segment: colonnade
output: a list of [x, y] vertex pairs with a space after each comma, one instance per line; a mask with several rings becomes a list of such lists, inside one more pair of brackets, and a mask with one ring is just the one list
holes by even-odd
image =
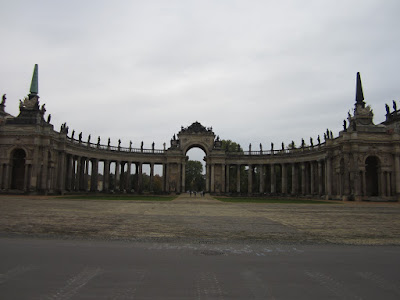
[[[206, 188], [212, 192], [217, 193], [232, 193], [265, 194], [304, 195], [321, 195], [325, 194], [325, 188], [331, 185], [325, 179], [327, 162], [323, 160], [318, 161], [285, 163], [276, 162], [267, 164], [263, 163], [251, 164], [236, 163], [222, 164], [206, 164]], [[244, 184], [246, 190], [242, 190], [243, 184], [243, 180], [247, 180], [247, 185]], [[216, 180], [218, 170], [223, 175]], [[247, 179], [242, 178], [247, 172]]]
[[[143, 187], [143, 167], [146, 163], [130, 161], [100, 159], [84, 157], [73, 155], [67, 155], [66, 160], [66, 170], [60, 169], [60, 174], [65, 173], [66, 175], [65, 179], [61, 176], [60, 183], [65, 182], [65, 186], [60, 188], [69, 191], [88, 191], [95, 192], [97, 191], [108, 192], [112, 191], [117, 192], [131, 192], [134, 188], [136, 192], [141, 192]], [[154, 176], [155, 162], [148, 163], [150, 169], [149, 179], [150, 177], [149, 190], [152, 191], [154, 184]], [[165, 190], [165, 179], [161, 188], [163, 193]], [[135, 183], [131, 180], [135, 174]], [[166, 170], [164, 166], [163, 171]]]
[[[205, 191], [217, 194], [243, 194], [309, 196], [314, 196], [338, 199], [345, 199], [351, 197], [392, 197], [400, 194], [400, 157], [394, 156], [394, 165], [382, 164], [382, 159], [374, 155], [359, 160], [356, 155], [331, 157], [323, 153], [307, 157], [300, 157], [288, 155], [259, 157], [244, 155], [233, 157], [228, 156], [215, 158], [211, 155], [206, 157], [206, 182]], [[148, 192], [154, 191], [155, 166], [162, 166], [162, 173], [158, 182], [160, 186], [158, 192], [185, 192], [185, 171], [187, 158], [184, 153], [178, 153], [171, 156], [166, 153], [154, 153], [145, 157], [141, 154], [125, 155], [127, 153], [94, 151], [81, 152], [80, 156], [78, 151], [51, 151], [45, 147], [32, 151], [33, 155], [27, 157], [27, 152], [21, 148], [10, 153], [10, 158], [5, 162], [0, 163], [0, 189], [4, 191], [12, 189], [22, 190], [26, 192], [39, 191], [47, 193], [60, 192], [143, 192], [143, 166], [149, 166], [149, 174]]]

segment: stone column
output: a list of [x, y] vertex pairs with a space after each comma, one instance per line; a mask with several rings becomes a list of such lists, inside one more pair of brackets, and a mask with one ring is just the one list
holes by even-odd
[[282, 176], [281, 181], [282, 179], [282, 194], [287, 194], [287, 171], [286, 164], [282, 164], [281, 166], [282, 172]]
[[301, 182], [302, 188], [301, 186], [302, 194], [302, 195], [306, 195], [306, 172], [305, 168], [306, 170], [305, 164], [303, 161], [301, 164]]
[[4, 165], [2, 162], [0, 165], [0, 190], [2, 190], [4, 186]]
[[[24, 192], [30, 191], [29, 190], [29, 185], [28, 181], [29, 171], [29, 164], [25, 164], [24, 177], [24, 189], [23, 187]], [[0, 180], [0, 189], [1, 187], [1, 178]]]
[[378, 173], [379, 179], [378, 178], [379, 184], [378, 183], [379, 190], [379, 196], [384, 197], [385, 195], [385, 179], [384, 172], [381, 168]]
[[92, 163], [91, 180], [91, 184], [90, 191], [95, 192], [97, 192], [98, 188], [98, 160], [96, 159], [92, 159]]
[[221, 167], [221, 191], [219, 191], [225, 193], [225, 181], [226, 183], [225, 176], [226, 178], [225, 164], [222, 164]]
[[132, 164], [129, 160], [127, 163], [127, 170], [125, 178], [126, 178], [125, 183], [125, 188], [128, 193], [130, 193], [132, 189], [131, 186], [131, 164]]
[[138, 168], [137, 177], [138, 175], [138, 190], [141, 194], [143, 187], [143, 173], [142, 171], [143, 167], [142, 162], [139, 162], [137, 166]]
[[322, 191], [323, 187], [322, 183], [323, 178], [322, 173], [322, 164], [320, 160], [318, 162], [318, 194], [321, 195], [322, 195]]
[[225, 186], [225, 192], [228, 193], [230, 192], [230, 166], [228, 163], [226, 166], [226, 172], [225, 177], [226, 175]]
[[167, 165], [165, 162], [163, 165], [163, 182], [162, 191], [165, 192], [167, 191]]
[[120, 166], [120, 183], [119, 185], [120, 189], [118, 189], [122, 192], [124, 192], [126, 184], [125, 177], [126, 177], [125, 174], [125, 163], [127, 162], [121, 161]]
[[394, 168], [395, 172], [395, 191], [398, 198], [400, 195], [400, 159], [398, 154], [395, 154], [395, 164]]
[[109, 191], [109, 187], [110, 169], [110, 162], [108, 160], [104, 160], [104, 164], [103, 181], [103, 192], [107, 192]]
[[79, 191], [80, 189], [81, 171], [81, 157], [78, 156], [76, 159], [76, 166], [75, 183], [74, 190]]
[[42, 165], [41, 184], [41, 190], [47, 193], [48, 189], [47, 191], [48, 172], [48, 152], [47, 148], [44, 148], [42, 152]]
[[315, 166], [314, 162], [310, 162], [310, 194], [313, 195], [314, 195], [315, 191], [315, 177], [314, 170]]
[[116, 161], [115, 164], [115, 176], [114, 180], [115, 178], [114, 187], [114, 192], [116, 192], [120, 190], [120, 168], [121, 164], [120, 161]]
[[344, 165], [345, 163], [344, 172], [344, 194], [347, 198], [350, 194], [350, 175], [349, 168], [348, 168], [350, 165], [349, 159], [350, 161], [349, 154], [346, 153], [344, 156]]
[[390, 172], [386, 172], [386, 194], [389, 198], [391, 195], [391, 185], [390, 176]]
[[181, 192], [185, 192], [185, 179], [186, 171], [185, 169], [186, 165], [184, 161], [181, 165], [181, 175], [182, 173], [181, 180]]
[[215, 192], [215, 165], [213, 162], [211, 165], [211, 184], [210, 182], [211, 188], [211, 192]]
[[362, 170], [362, 177], [363, 187], [363, 191], [362, 191], [364, 196], [368, 195], [367, 194], [366, 183], [366, 174], [365, 167], [363, 172]]
[[276, 192], [276, 179], [275, 168], [275, 164], [271, 164], [271, 175], [270, 173], [271, 179], [271, 194], [275, 194]]
[[[40, 188], [38, 185], [38, 174], [40, 170], [39, 157], [39, 147], [37, 146], [35, 146], [34, 151], [32, 165], [31, 173], [30, 175], [31, 177], [29, 181], [30, 181], [30, 191], [37, 191], [38, 187]], [[5, 188], [8, 189], [9, 185], [9, 181], [5, 181]], [[7, 168], [7, 170], [6, 175], [8, 180], [9, 173]], [[7, 163], [6, 168], [9, 167]]]
[[327, 158], [326, 159], [326, 176], [325, 174], [326, 180], [326, 190], [325, 195], [326, 193], [326, 198], [328, 199], [331, 197], [332, 193], [332, 167], [331, 158], [329, 157]]
[[0, 166], [0, 190], [4, 189], [3, 188], [3, 182], [4, 176], [3, 171], [4, 171], [3, 167], [3, 163], [1, 163]]
[[296, 167], [295, 163], [292, 163], [292, 191], [292, 195], [295, 195], [297, 191], [297, 180], [296, 171]]
[[60, 152], [59, 155], [59, 166], [57, 171], [58, 175], [57, 177], [58, 179], [58, 189], [61, 194], [63, 194], [65, 190], [65, 184], [66, 180], [65, 179], [67, 166], [66, 168], [67, 161], [66, 163], [66, 156], [64, 152]]
[[241, 183], [240, 180], [241, 182], [240, 173], [241, 166], [240, 164], [235, 166], [237, 166], [237, 183], [236, 181], [237, 187], [237, 193], [240, 193], [240, 187]]
[[66, 185], [66, 189], [69, 191], [73, 190], [72, 189], [72, 183], [73, 159], [72, 155], [68, 155], [67, 158], [67, 172]]
[[83, 188], [85, 192], [88, 191], [88, 185], [89, 169], [89, 160], [88, 158], [84, 158], [85, 169], [84, 172], [84, 177]]
[[205, 167], [206, 171], [206, 192], [210, 192], [210, 167], [208, 163], [207, 162]]
[[163, 171], [165, 175], [165, 190], [166, 192], [170, 192], [170, 183], [169, 185], [170, 180], [169, 176], [170, 176], [169, 164], [166, 163], [164, 167]]
[[252, 190], [253, 176], [253, 166], [251, 165], [249, 165], [248, 172], [248, 194], [250, 195], [252, 194]]
[[150, 191], [153, 192], [154, 190], [153, 185], [154, 187], [154, 163], [150, 163]]
[[259, 167], [259, 173], [260, 179], [259, 190], [260, 194], [263, 194], [264, 192], [264, 186], [265, 180], [264, 176], [265, 174], [264, 165], [260, 164]]

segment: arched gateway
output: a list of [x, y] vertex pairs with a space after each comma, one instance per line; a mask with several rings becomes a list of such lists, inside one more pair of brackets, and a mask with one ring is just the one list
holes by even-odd
[[[360, 77], [357, 73], [356, 100], [353, 115], [349, 115], [337, 137], [327, 130], [323, 140], [317, 138], [315, 144], [311, 139], [309, 146], [303, 141], [298, 149], [292, 145], [288, 148], [263, 150], [261, 144], [259, 150], [223, 149], [221, 139], [211, 130], [196, 122], [174, 134], [168, 147], [164, 144], [163, 149], [156, 149], [154, 144], [150, 147], [130, 148], [101, 143], [100, 138], [95, 143], [82, 140], [82, 134], [71, 133], [65, 122], [57, 132], [50, 122], [50, 116], [45, 120], [45, 107], [39, 105], [37, 67], [35, 67], [30, 93], [20, 104], [20, 114], [15, 117], [5, 113], [5, 95], [0, 106], [0, 190], [6, 192], [13, 189], [27, 192], [60, 193], [80, 191], [105, 192], [142, 192], [145, 187], [143, 165], [150, 169], [146, 184], [150, 192], [155, 191], [155, 185], [159, 184], [161, 193], [179, 193], [185, 191], [185, 171], [187, 159], [186, 154], [193, 146], [205, 151], [206, 175], [206, 192], [218, 194], [283, 195], [294, 196], [323, 197], [329, 199], [347, 199], [366, 200], [371, 199], [396, 200], [400, 199], [400, 113], [394, 101], [392, 113], [387, 105], [386, 122], [374, 125], [372, 109], [364, 101]], [[161, 174], [155, 174], [155, 167], [162, 169]]]

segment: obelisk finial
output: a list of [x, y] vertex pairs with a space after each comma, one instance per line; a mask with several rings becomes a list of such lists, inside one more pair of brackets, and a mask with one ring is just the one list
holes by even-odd
[[34, 70], [31, 83], [30, 90], [30, 95], [38, 95], [38, 64], [35, 64]]
[[364, 99], [362, 86], [360, 74], [361, 73], [357, 72], [356, 90], [356, 105], [359, 104], [361, 104], [364, 108], [365, 104]]

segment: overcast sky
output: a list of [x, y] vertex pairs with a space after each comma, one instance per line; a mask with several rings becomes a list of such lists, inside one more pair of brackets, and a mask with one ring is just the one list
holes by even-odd
[[150, 148], [153, 141], [158, 149], [183, 127], [197, 121], [213, 130], [222, 139], [230, 139], [239, 143], [247, 150], [249, 142], [257, 151], [261, 142], [264, 149], [269, 149], [271, 141], [280, 148], [281, 141], [287, 144], [293, 140], [299, 146], [303, 137], [308, 144], [310, 136], [315, 139], [328, 128], [337, 136], [349, 110], [354, 108], [356, 73], [361, 71], [365, 100], [374, 110], [376, 124], [384, 121], [385, 103], [400, 99], [399, 71], [400, 67], [400, 1], [396, 0], [315, 0], [225, 1], [221, 0], [141, 1], [33, 1], [3, 0], [0, 4], [0, 94], [7, 94], [6, 112], [18, 115], [18, 101], [28, 94], [34, 65], [39, 63], [39, 87], [40, 103], [45, 105], [56, 131], [63, 122], [78, 133], [82, 131], [84, 141], [90, 133], [95, 143], [100, 135], [104, 144], [109, 136], [115, 146], [119, 138], [126, 147], [131, 139], [137, 148], [143, 139], [145, 148]]

